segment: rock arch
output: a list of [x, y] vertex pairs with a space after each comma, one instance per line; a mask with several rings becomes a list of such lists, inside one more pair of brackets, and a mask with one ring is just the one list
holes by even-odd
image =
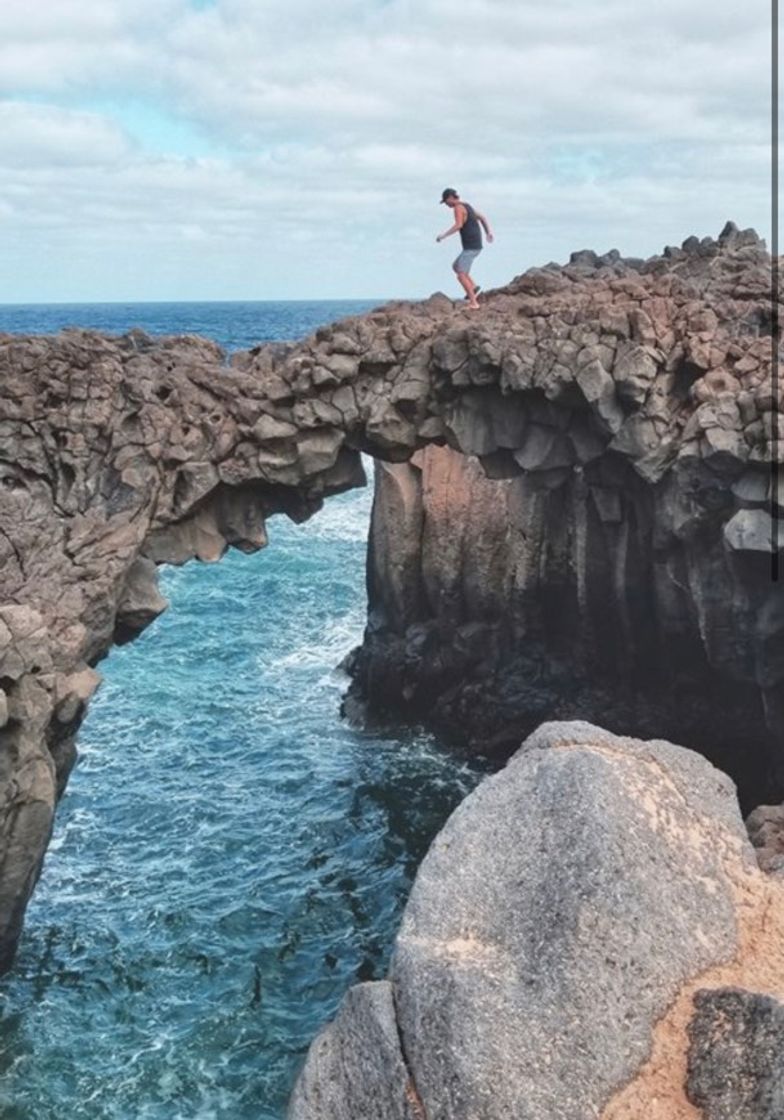
[[[613, 641], [627, 641], [633, 657], [655, 655], [665, 668], [672, 643], [686, 643], [719, 678], [743, 683], [757, 698], [772, 742], [778, 748], [784, 726], [784, 595], [770, 576], [773, 530], [770, 479], [781, 450], [772, 440], [781, 400], [771, 385], [770, 260], [756, 234], [728, 225], [718, 240], [693, 238], [645, 262], [577, 252], [568, 265], [532, 269], [486, 298], [482, 312], [473, 316], [440, 294], [420, 304], [400, 303], [324, 328], [303, 343], [263, 345], [228, 359], [216, 345], [193, 337], [154, 341], [138, 331], [116, 339], [76, 330], [51, 338], [0, 337], [0, 567], [3, 573], [0, 612], [0, 967], [8, 968], [50, 833], [55, 803], [73, 763], [75, 734], [99, 678], [94, 667], [115, 641], [129, 640], [165, 608], [155, 580], [157, 563], [218, 559], [228, 546], [254, 550], [267, 543], [263, 520], [276, 511], [304, 520], [331, 494], [364, 483], [360, 452], [402, 464], [427, 445], [445, 445], [477, 457], [491, 478], [525, 477], [532, 511], [558, 506], [575, 548], [560, 557], [546, 535], [527, 555], [527, 564], [569, 563], [582, 658], [599, 656], [609, 640], [601, 622], [613, 619]], [[635, 648], [635, 615], [628, 588], [644, 595], [658, 645]]]

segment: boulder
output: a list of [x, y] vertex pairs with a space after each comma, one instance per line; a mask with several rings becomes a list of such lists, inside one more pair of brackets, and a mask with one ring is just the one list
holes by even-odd
[[[770, 999], [784, 990], [784, 887], [760, 872], [744, 828], [732, 783], [700, 756], [664, 741], [635, 741], [582, 722], [542, 724], [501, 772], [484, 780], [459, 806], [434, 841], [419, 870], [395, 945], [390, 971], [396, 1025], [408, 1074], [427, 1120], [587, 1120], [683, 1120], [694, 1115], [688, 1096], [713, 1093], [719, 1064], [702, 1053], [712, 1025], [690, 1024], [697, 989], [716, 994], [742, 977]], [[403, 1073], [396, 1064], [378, 1080], [378, 1065], [360, 1042], [364, 1012], [352, 1013], [345, 1003], [337, 1021], [312, 1047], [293, 1099], [334, 1093], [323, 1116], [357, 1116], [346, 1085], [371, 1083], [379, 1098], [366, 1117], [385, 1116], [400, 1098]], [[755, 1068], [766, 1093], [781, 1073], [774, 1056], [781, 1029], [779, 1011], [765, 1003], [764, 1046]], [[733, 1093], [720, 1099], [749, 1101], [742, 1055], [732, 1066]], [[732, 1116], [716, 1107], [709, 1120]]]
[[427, 1120], [414, 1089], [401, 1051], [391, 985], [385, 981], [358, 985], [349, 990], [333, 1022], [326, 1027], [311, 1045], [306, 1066], [297, 1083], [289, 1103], [288, 1120]]
[[751, 841], [755, 848], [760, 867], [769, 874], [775, 874], [784, 878], [784, 805], [761, 805], [752, 811], [745, 822]]

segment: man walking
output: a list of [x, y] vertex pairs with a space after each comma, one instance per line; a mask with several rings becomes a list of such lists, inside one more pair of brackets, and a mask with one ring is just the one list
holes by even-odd
[[447, 237], [459, 231], [461, 236], [462, 250], [452, 265], [458, 280], [466, 293], [469, 309], [479, 309], [477, 297], [478, 288], [470, 277], [470, 267], [482, 249], [482, 227], [487, 235], [488, 243], [492, 243], [494, 238], [487, 219], [468, 203], [461, 200], [457, 191], [452, 188], [445, 188], [440, 201], [454, 211], [454, 224], [445, 232], [436, 237], [438, 244]]

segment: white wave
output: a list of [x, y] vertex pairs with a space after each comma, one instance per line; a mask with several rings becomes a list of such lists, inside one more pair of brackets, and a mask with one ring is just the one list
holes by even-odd
[[331, 672], [335, 666], [361, 639], [365, 621], [364, 607], [354, 610], [332, 621], [324, 630], [318, 640], [304, 644], [277, 660], [277, 667], [281, 669], [289, 669], [323, 667]]
[[337, 496], [326, 500], [323, 508], [304, 528], [307, 535], [318, 540], [338, 540], [363, 542], [367, 540], [373, 496], [374, 463], [369, 456], [363, 455], [362, 460], [369, 484], [364, 489]]
[[339, 503], [335, 500], [326, 503], [324, 508], [309, 522], [302, 528], [307, 536], [313, 539], [324, 541], [340, 540], [364, 543], [368, 537], [372, 496], [363, 494], [361, 499], [356, 499]]

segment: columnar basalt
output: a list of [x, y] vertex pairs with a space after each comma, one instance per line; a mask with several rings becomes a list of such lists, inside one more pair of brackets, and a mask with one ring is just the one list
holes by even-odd
[[[731, 679], [759, 700], [769, 734], [780, 737], [784, 719], [784, 602], [769, 576], [773, 534], [768, 490], [780, 397], [771, 390], [770, 260], [755, 234], [728, 226], [718, 241], [693, 239], [646, 262], [579, 252], [568, 265], [531, 269], [471, 313], [440, 295], [421, 304], [399, 303], [321, 330], [300, 345], [263, 345], [227, 360], [218, 347], [198, 339], [152, 340], [137, 331], [118, 339], [76, 330], [51, 338], [0, 337], [0, 566], [0, 720], [3, 740], [0, 797], [0, 966], [8, 967], [49, 835], [55, 803], [73, 762], [75, 733], [99, 678], [94, 668], [115, 641], [129, 640], [164, 609], [155, 579], [158, 563], [218, 559], [228, 546], [254, 550], [266, 544], [265, 519], [274, 512], [305, 519], [331, 494], [363, 482], [360, 451], [399, 464], [432, 443], [477, 456], [488, 475], [523, 479], [519, 501], [574, 513], [580, 546], [573, 554], [549, 527], [526, 557], [527, 573], [515, 573], [515, 593], [535, 598], [546, 585], [556, 595], [570, 588], [580, 646], [617, 665], [614, 644], [623, 638], [634, 651], [650, 649], [636, 634], [656, 626], [664, 647], [682, 626], [685, 644], [721, 680]], [[405, 623], [418, 616], [402, 582]], [[629, 540], [612, 551], [603, 542], [612, 531]], [[572, 582], [555, 574], [571, 561], [578, 569]], [[534, 612], [547, 625], [549, 590]], [[646, 565], [640, 553], [652, 546], [658, 562]], [[543, 584], [531, 575], [535, 568], [553, 573]], [[635, 594], [619, 594], [625, 580]]]
[[741, 559], [721, 534], [705, 529], [691, 533], [668, 531], [677, 517], [678, 485], [673, 477], [653, 486], [612, 453], [573, 471], [553, 490], [531, 473], [500, 480], [488, 479], [478, 459], [442, 446], [418, 451], [408, 463], [377, 465], [368, 562], [369, 613], [364, 643], [347, 661], [354, 680], [344, 707], [353, 718], [424, 720], [459, 748], [504, 759], [546, 718], [600, 720], [608, 729], [642, 736], [665, 735], [703, 753], [737, 780], [745, 808], [783, 796], [784, 758], [777, 728], [766, 721], [765, 694], [759, 685], [774, 634], [778, 590], [763, 557]]

